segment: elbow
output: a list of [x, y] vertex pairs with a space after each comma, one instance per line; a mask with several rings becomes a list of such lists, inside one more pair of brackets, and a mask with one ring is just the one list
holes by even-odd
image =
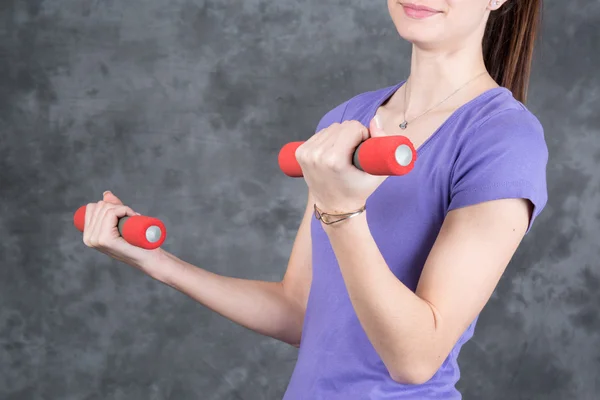
[[[409, 348], [420, 348], [420, 351], [408, 352], [406, 348], [396, 354], [412, 354], [401, 358], [393, 359], [388, 367], [390, 378], [399, 383], [409, 385], [421, 385], [432, 379], [448, 356], [450, 352], [445, 352], [441, 349], [435, 334], [426, 342], [416, 343]], [[441, 318], [440, 314], [437, 310], [431, 303], [427, 302], [433, 315], [434, 326], [434, 330], [439, 336], [439, 329]]]
[[298, 349], [300, 348], [301, 342], [302, 333], [301, 328], [299, 330], [295, 329], [288, 329], [272, 336], [274, 338], [280, 341]]
[[439, 364], [431, 362], [424, 361], [424, 357], [412, 362], [403, 362], [393, 366], [388, 367], [389, 374], [392, 380], [401, 384], [410, 385], [421, 385], [429, 381], [437, 372], [440, 366]]
[[390, 375], [391, 379], [398, 383], [406, 385], [421, 385], [426, 383], [432, 378], [434, 374], [430, 374], [425, 371], [390, 371]]

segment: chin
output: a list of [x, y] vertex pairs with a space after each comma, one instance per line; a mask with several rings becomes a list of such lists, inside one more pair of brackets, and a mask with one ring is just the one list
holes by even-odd
[[441, 19], [444, 15], [436, 15], [431, 17], [420, 19], [412, 18], [406, 14], [402, 5], [397, 0], [389, 0], [388, 5], [389, 11], [395, 26], [400, 36], [404, 39], [412, 43], [416, 43], [426, 45], [432, 45], [439, 41], [443, 35], [439, 32], [443, 22]]
[[419, 23], [412, 23], [409, 21], [402, 21], [396, 25], [397, 31], [402, 38], [408, 42], [420, 45], [422, 47], [430, 47], [434, 46], [441, 41], [440, 35], [436, 32], [435, 27], [429, 27], [419, 26]]

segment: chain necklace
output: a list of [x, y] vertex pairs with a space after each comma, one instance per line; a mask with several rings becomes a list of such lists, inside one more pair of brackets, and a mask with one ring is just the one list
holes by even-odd
[[[418, 118], [422, 116], [441, 105], [459, 91], [465, 87], [470, 83], [488, 71], [485, 70], [461, 86], [443, 100], [439, 103], [435, 105], [411, 120], [410, 122], [412, 122]], [[407, 128], [409, 121], [406, 120], [406, 106], [407, 108], [406, 95], [407, 91], [405, 87], [404, 100], [404, 121], [398, 125], [403, 130]]]

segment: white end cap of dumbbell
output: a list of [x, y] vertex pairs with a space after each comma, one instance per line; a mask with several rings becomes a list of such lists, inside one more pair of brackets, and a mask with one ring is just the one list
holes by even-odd
[[399, 146], [398, 146], [395, 152], [395, 158], [398, 164], [402, 166], [408, 166], [411, 162], [413, 158], [413, 154], [411, 149], [408, 145], [404, 144], [403, 144]]
[[160, 240], [162, 234], [161, 229], [157, 226], [154, 225], [149, 227], [146, 231], [146, 238], [150, 243], [154, 243]]

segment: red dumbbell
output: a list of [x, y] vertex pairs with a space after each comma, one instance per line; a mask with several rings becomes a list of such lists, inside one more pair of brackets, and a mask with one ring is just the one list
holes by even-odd
[[[141, 215], [131, 217], [127, 216], [120, 218], [118, 224], [118, 229], [120, 234], [126, 241], [132, 245], [149, 250], [155, 249], [161, 246], [166, 238], [166, 229], [163, 222], [156, 218]], [[75, 213], [73, 219], [74, 225], [79, 231], [84, 232], [86, 205], [79, 208]]]
[[[411, 141], [406, 136], [395, 135], [369, 138], [361, 143], [354, 152], [352, 163], [359, 169], [372, 175], [380, 175], [384, 176], [393, 175], [404, 175], [411, 171], [417, 158], [417, 153]], [[291, 177], [302, 177], [303, 175], [301, 168], [295, 156], [296, 149], [305, 142], [300, 141], [286, 144], [281, 148], [278, 158], [279, 165], [282, 171], [287, 175]]]

